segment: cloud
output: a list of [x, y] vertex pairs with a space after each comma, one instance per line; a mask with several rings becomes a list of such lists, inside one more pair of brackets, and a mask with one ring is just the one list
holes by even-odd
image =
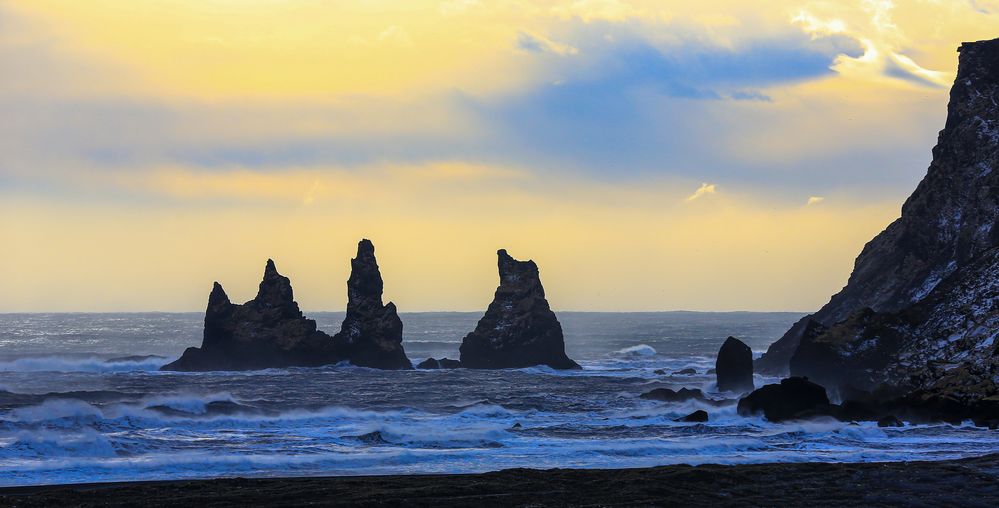
[[825, 198], [821, 196], [810, 196], [807, 201], [806, 206], [811, 206], [816, 205], [823, 202]]
[[706, 195], [716, 194], [716, 185], [714, 184], [702, 183], [700, 187], [691, 195], [686, 199], [687, 202], [691, 202], [701, 198]]
[[600, 20], [607, 21], [622, 21], [628, 18], [639, 14], [639, 10], [624, 2], [617, 0], [572, 0], [564, 5], [558, 5], [552, 8], [552, 12], [563, 17], [573, 17], [578, 18], [587, 23]]
[[556, 42], [519, 30], [515, 45], [519, 49], [532, 53], [553, 53], [559, 55], [573, 55], [578, 53], [577, 48], [569, 45]]

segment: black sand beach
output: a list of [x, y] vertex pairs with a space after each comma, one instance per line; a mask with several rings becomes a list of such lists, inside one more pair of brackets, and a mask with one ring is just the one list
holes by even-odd
[[876, 505], [993, 507], [999, 505], [999, 453], [980, 457], [952, 461], [836, 464], [826, 463], [678, 466], [612, 470], [543, 470], [515, 469], [482, 474], [248, 479], [241, 478], [206, 480], [120, 483], [0, 488], [0, 506], [301, 506], [305, 505], [400, 506], [719, 506], [871, 506]]

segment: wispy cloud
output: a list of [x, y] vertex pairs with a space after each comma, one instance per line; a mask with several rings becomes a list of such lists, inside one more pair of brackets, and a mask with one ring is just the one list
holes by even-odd
[[825, 198], [821, 196], [810, 196], [807, 201], [806, 206], [811, 206], [816, 205], [823, 202]]
[[715, 194], [717, 189], [715, 184], [702, 183], [700, 187], [691, 195], [687, 197], [686, 201], [691, 202], [699, 199], [707, 195]]

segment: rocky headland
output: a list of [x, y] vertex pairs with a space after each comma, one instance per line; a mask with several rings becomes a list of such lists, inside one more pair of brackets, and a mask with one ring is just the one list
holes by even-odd
[[961, 45], [958, 74], [951, 90], [946, 125], [940, 133], [927, 174], [903, 206], [900, 218], [865, 246], [856, 263], [847, 285], [817, 312], [800, 320], [755, 363], [758, 371], [807, 377], [825, 386], [836, 398], [874, 405], [892, 405], [923, 417], [957, 421], [969, 418], [983, 424], [999, 420], [999, 343], [999, 228], [995, 227], [999, 214], [999, 39]]

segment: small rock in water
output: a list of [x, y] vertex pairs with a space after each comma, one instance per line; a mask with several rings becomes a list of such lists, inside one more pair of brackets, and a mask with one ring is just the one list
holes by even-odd
[[375, 431], [354, 437], [365, 444], [385, 444], [389, 442], [383, 438], [381, 431]]
[[676, 372], [676, 374], [681, 375], [696, 375], [697, 373], [696, 369], [690, 368], [686, 368]]
[[878, 427], [903, 427], [904, 423], [896, 417], [891, 415], [881, 418], [877, 423]]
[[688, 415], [680, 418], [678, 418], [673, 421], [680, 422], [706, 422], [709, 420], [709, 416], [707, 412], [703, 410], [698, 410]]
[[446, 358], [437, 359], [429, 358], [417, 365], [417, 369], [425, 369], [429, 370], [442, 369], [454, 369], [462, 367], [459, 361]]
[[803, 416], [819, 416], [819, 413], [831, 408], [825, 389], [821, 386], [801, 377], [792, 377], [783, 380], [778, 384], [770, 384], [754, 391], [746, 397], [739, 400], [737, 410], [740, 415], [747, 416], [762, 412], [767, 420], [776, 422]]

